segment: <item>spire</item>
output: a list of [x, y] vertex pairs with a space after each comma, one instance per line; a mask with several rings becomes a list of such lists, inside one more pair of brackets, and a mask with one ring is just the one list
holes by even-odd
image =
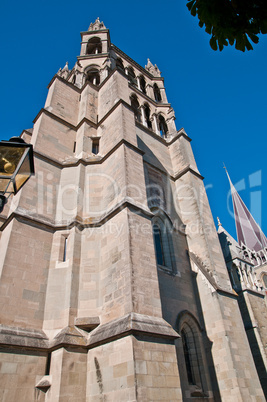
[[236, 228], [238, 241], [240, 245], [244, 244], [251, 250], [259, 251], [265, 247], [267, 247], [267, 239], [257, 223], [255, 221], [250, 212], [245, 205], [231, 181], [228, 172], [225, 168], [229, 181], [230, 185], [234, 211]]

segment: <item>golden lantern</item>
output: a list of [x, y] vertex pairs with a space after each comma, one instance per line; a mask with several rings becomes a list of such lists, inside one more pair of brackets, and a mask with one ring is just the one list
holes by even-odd
[[6, 195], [16, 194], [34, 173], [33, 152], [33, 148], [31, 144], [27, 144], [21, 137], [13, 137], [8, 141], [1, 141], [0, 144], [0, 211], [1, 213], [7, 200]]

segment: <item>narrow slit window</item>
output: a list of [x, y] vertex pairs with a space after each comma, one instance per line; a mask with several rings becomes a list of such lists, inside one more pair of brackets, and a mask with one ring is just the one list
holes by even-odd
[[74, 141], [73, 149], [73, 153], [75, 153], [76, 149], [76, 141]]
[[49, 352], [47, 356], [46, 364], [45, 375], [49, 375], [50, 374], [51, 360], [51, 352]]
[[163, 248], [161, 231], [158, 225], [153, 225], [153, 232], [155, 247], [157, 264], [163, 266], [165, 265], [164, 255]]
[[193, 385], [195, 382], [193, 374], [193, 370], [191, 361], [190, 350], [188, 343], [188, 340], [186, 334], [184, 330], [182, 330], [181, 333], [182, 341], [183, 345], [184, 355], [186, 366], [186, 370], [189, 384]]
[[66, 261], [67, 249], [68, 237], [62, 236], [64, 237], [63, 240], [64, 241], [63, 248], [63, 252], [62, 261], [64, 262]]
[[92, 153], [96, 155], [99, 153], [99, 139], [93, 139], [92, 142]]

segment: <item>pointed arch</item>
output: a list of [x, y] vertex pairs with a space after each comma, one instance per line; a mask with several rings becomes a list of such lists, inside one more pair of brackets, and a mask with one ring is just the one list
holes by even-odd
[[184, 387], [190, 391], [192, 397], [203, 397], [207, 395], [207, 392], [210, 386], [208, 367], [205, 357], [204, 350], [205, 350], [203, 340], [203, 332], [196, 318], [189, 311], [185, 310], [178, 315], [177, 322], [177, 330], [181, 337], [177, 342], [179, 351], [182, 352], [184, 363], [180, 362], [180, 367], [183, 371], [183, 376], [187, 383], [184, 383]]
[[154, 97], [156, 102], [161, 102], [162, 100], [162, 99], [159, 87], [158, 86], [155, 82], [153, 86]]
[[116, 65], [117, 69], [118, 69], [123, 72], [126, 70], [124, 70], [124, 66], [123, 62], [121, 58], [117, 58], [116, 61]]
[[141, 91], [145, 94], [146, 94], [146, 83], [145, 79], [143, 75], [142, 74], [139, 78], [140, 86]]
[[150, 113], [151, 113], [149, 105], [146, 102], [144, 105], [144, 114], [146, 123], [148, 128], [152, 129], [152, 123], [150, 119]]
[[128, 79], [130, 82], [131, 83], [135, 85], [136, 85], [136, 77], [133, 67], [129, 66], [127, 67], [128, 73]]
[[261, 274], [261, 277], [260, 277], [262, 284], [265, 289], [267, 289], [267, 271], [263, 271]]

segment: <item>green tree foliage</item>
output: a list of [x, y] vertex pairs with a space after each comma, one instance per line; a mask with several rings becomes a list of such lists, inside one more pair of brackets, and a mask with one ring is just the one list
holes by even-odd
[[267, 0], [188, 0], [187, 7], [193, 16], [198, 16], [200, 28], [205, 26], [205, 31], [211, 35], [210, 45], [213, 50], [221, 50], [226, 46], [235, 44], [235, 49], [243, 51], [253, 49], [251, 42], [257, 44], [259, 40], [258, 33], [267, 34]]

